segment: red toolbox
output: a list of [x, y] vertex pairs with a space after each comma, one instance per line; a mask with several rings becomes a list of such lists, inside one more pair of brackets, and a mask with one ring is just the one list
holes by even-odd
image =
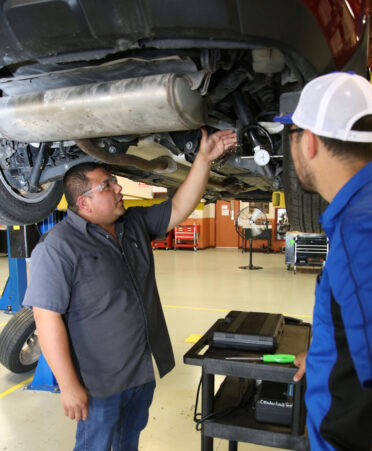
[[198, 250], [198, 241], [200, 228], [199, 225], [180, 225], [175, 227], [174, 244], [174, 248], [183, 247], [194, 248], [194, 250]]
[[152, 241], [152, 248], [154, 249], [159, 248], [168, 250], [169, 249], [173, 247], [173, 228], [164, 239], [161, 239]]

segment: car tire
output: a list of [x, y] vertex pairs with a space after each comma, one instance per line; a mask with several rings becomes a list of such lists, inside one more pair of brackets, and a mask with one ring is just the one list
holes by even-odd
[[35, 368], [40, 357], [40, 346], [38, 340], [35, 323], [32, 310], [27, 308], [23, 308], [13, 316], [4, 328], [0, 335], [0, 361], [9, 371], [16, 373], [25, 373]]
[[283, 167], [284, 185], [285, 203], [289, 222], [291, 230], [309, 233], [324, 233], [318, 219], [329, 204], [321, 197], [317, 194], [304, 191], [297, 176], [290, 150], [290, 145], [287, 130], [283, 131], [283, 146], [284, 162]]
[[41, 221], [55, 210], [63, 194], [63, 184], [61, 180], [56, 181], [45, 184], [39, 193], [23, 193], [13, 188], [7, 181], [3, 173], [0, 170], [0, 224], [7, 225], [20, 225], [33, 224]]

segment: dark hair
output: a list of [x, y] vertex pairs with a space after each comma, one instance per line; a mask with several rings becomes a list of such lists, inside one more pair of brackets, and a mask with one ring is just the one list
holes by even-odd
[[93, 171], [97, 169], [103, 169], [107, 171], [107, 168], [103, 165], [98, 163], [92, 162], [86, 162], [84, 163], [78, 164], [69, 169], [64, 176], [63, 180], [64, 192], [68, 206], [72, 211], [77, 212], [79, 208], [76, 204], [78, 197], [83, 193], [87, 191], [91, 188], [90, 182], [86, 174]]
[[[362, 160], [367, 162], [372, 160], [372, 143], [370, 142], [365, 143], [359, 142], [342, 141], [336, 139], [319, 136], [319, 138], [331, 154], [342, 159], [355, 159]], [[372, 132], [372, 115], [367, 115], [358, 120], [353, 126], [352, 130]]]

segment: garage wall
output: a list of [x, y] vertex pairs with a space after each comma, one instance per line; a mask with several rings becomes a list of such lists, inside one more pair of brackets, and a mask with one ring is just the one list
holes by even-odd
[[122, 192], [125, 198], [123, 199], [136, 197], [140, 198], [151, 199], [154, 197], [154, 193], [158, 193], [160, 192], [167, 193], [167, 190], [164, 188], [155, 187], [142, 183], [133, 181], [123, 177], [118, 177], [119, 184], [121, 185], [123, 189]]
[[[203, 205], [199, 204], [198, 208], [181, 224], [186, 225], [199, 225], [200, 230], [198, 246], [201, 250], [210, 247], [242, 247], [242, 240], [237, 238], [234, 226], [228, 229], [224, 226], [222, 241], [220, 236], [216, 237], [216, 229], [218, 229], [216, 222], [216, 208], [220, 208], [224, 205], [232, 208], [231, 202], [226, 202], [218, 201], [217, 206], [214, 204]], [[123, 177], [119, 177], [119, 182], [123, 188], [124, 199], [128, 202], [135, 202], [134, 199], [153, 199], [162, 195], [166, 195], [167, 191], [165, 188], [149, 186], [145, 184], [132, 181]], [[275, 209], [270, 202], [267, 216], [270, 223], [271, 233], [271, 246], [273, 250], [280, 250], [284, 245], [284, 241], [280, 241], [276, 240], [275, 218]], [[236, 219], [238, 213], [244, 208], [250, 205], [248, 202], [242, 202], [234, 201], [234, 218]], [[267, 241], [255, 240], [252, 247], [258, 249], [267, 247]], [[230, 237], [225, 237], [227, 232]]]

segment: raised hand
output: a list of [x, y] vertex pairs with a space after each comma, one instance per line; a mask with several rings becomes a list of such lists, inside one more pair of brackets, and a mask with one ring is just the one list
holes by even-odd
[[224, 130], [216, 132], [208, 136], [208, 134], [206, 130], [202, 128], [202, 140], [201, 138], [199, 153], [200, 153], [207, 157], [208, 161], [211, 162], [219, 157], [230, 149], [236, 147], [237, 143], [237, 138], [236, 133], [232, 130]]

